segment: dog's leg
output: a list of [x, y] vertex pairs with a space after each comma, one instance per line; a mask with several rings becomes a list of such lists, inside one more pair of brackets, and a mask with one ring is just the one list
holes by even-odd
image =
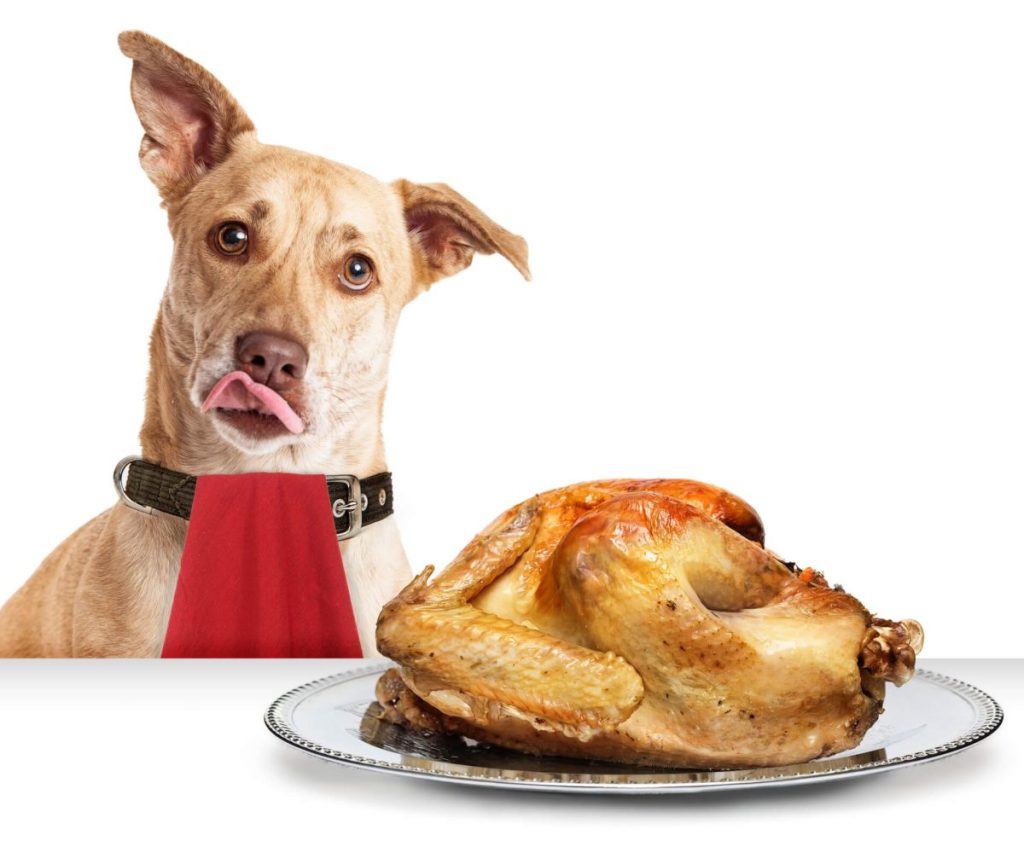
[[0, 656], [22, 657], [158, 656], [162, 645], [184, 539], [184, 521], [161, 515], [149, 516], [117, 505], [92, 520], [65, 540], [0, 611]]
[[109, 523], [84, 568], [76, 594], [72, 647], [74, 656], [156, 657], [160, 655], [176, 584], [188, 522], [176, 517], [161, 514], [147, 515], [120, 505], [111, 510]]
[[106, 523], [109, 510], [88, 522], [63, 541], [42, 563], [32, 576], [0, 609], [0, 657], [72, 657], [72, 634], [74, 594], [81, 575], [81, 571]]
[[376, 643], [376, 625], [381, 606], [394, 597], [413, 576], [402, 545], [394, 517], [388, 517], [365, 530], [354, 539], [340, 542], [339, 546], [356, 622], [363, 657], [374, 657], [379, 655]]

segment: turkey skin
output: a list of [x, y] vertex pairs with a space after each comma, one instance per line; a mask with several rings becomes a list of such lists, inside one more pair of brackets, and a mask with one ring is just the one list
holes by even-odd
[[432, 580], [429, 566], [382, 609], [377, 626], [377, 647], [398, 665], [381, 676], [375, 693], [387, 720], [417, 729], [461, 735], [529, 753], [682, 768], [742, 768], [803, 762], [854, 747], [881, 713], [886, 681], [902, 684], [911, 677], [924, 634], [916, 621], [893, 622], [872, 616], [859, 601], [810, 568], [801, 571], [763, 548], [764, 531], [757, 513], [741, 499], [717, 487], [687, 480], [611, 480], [578, 484], [538, 495], [503, 513]]

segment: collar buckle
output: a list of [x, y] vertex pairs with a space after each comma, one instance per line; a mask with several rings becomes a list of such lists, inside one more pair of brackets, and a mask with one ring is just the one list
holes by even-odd
[[361, 491], [360, 481], [357, 476], [350, 474], [326, 475], [327, 484], [334, 483], [344, 484], [347, 489], [347, 499], [337, 498], [332, 505], [332, 514], [338, 520], [348, 513], [348, 526], [341, 531], [336, 531], [337, 540], [349, 539], [361, 531], [362, 525], [362, 512], [366, 509], [368, 502], [366, 496]]

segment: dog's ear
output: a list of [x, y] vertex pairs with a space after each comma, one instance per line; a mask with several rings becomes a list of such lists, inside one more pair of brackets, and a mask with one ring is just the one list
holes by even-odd
[[233, 139], [241, 133], [254, 130], [253, 124], [239, 105], [218, 80], [202, 67], [146, 33], [133, 30], [119, 34], [118, 43], [123, 53], [132, 60], [131, 97], [145, 132], [139, 154], [141, 166], [157, 187], [165, 202], [181, 196], [207, 171], [223, 161], [229, 153]]
[[526, 241], [497, 224], [467, 199], [445, 184], [416, 184], [403, 179], [393, 183], [403, 205], [420, 282], [428, 285], [439, 279], [456, 273], [470, 266], [475, 252], [486, 254], [499, 253], [511, 262], [526, 279], [530, 279]]

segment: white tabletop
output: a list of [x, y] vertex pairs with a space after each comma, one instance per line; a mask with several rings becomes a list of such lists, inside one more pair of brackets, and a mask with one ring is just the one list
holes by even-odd
[[[91, 828], [109, 837], [296, 837], [315, 829], [343, 839], [359, 834], [436, 833], [465, 838], [468, 832], [497, 838], [585, 833], [605, 837], [655, 832], [658, 838], [687, 839], [711, 830], [719, 837], [738, 837], [741, 831], [769, 837], [877, 838], [930, 827], [978, 831], [980, 820], [1005, 807], [1012, 816], [1024, 800], [1020, 714], [1024, 709], [1024, 660], [923, 660], [921, 666], [968, 681], [994, 696], [1005, 709], [1007, 721], [994, 736], [960, 754], [925, 765], [844, 781], [784, 788], [679, 795], [611, 797], [496, 790], [397, 777], [329, 764], [292, 749], [267, 732], [260, 718], [271, 701], [298, 684], [342, 670], [356, 661], [323, 660], [147, 661], [10, 661], [0, 661], [0, 708], [5, 726], [0, 757], [0, 837], [78, 837]], [[15, 836], [6, 832], [12, 825], [25, 828]]]

